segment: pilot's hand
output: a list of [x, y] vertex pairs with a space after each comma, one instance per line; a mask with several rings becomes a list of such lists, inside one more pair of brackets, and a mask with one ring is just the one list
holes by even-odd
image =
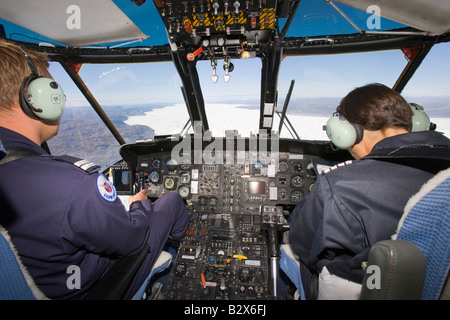
[[129, 205], [131, 206], [132, 202], [144, 200], [148, 198], [148, 194], [147, 189], [144, 189], [142, 190], [133, 196], [130, 196], [128, 200]]

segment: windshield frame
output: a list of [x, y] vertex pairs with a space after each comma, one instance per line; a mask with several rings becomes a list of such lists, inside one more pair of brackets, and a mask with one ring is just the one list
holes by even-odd
[[[225, 105], [230, 102], [234, 103], [235, 107], [249, 110], [253, 109], [255, 118], [252, 122], [252, 126], [248, 131], [242, 130], [239, 133], [243, 136], [248, 136], [258, 132], [257, 122], [259, 110], [258, 105], [260, 102], [257, 93], [260, 88], [257, 86], [261, 84], [259, 77], [260, 75], [261, 64], [258, 58], [246, 60], [231, 60], [236, 66], [234, 71], [229, 73], [231, 78], [229, 83], [225, 83], [222, 78], [225, 73], [220, 64], [217, 68], [217, 73], [221, 78], [222, 88], [231, 87], [235, 85], [245, 93], [245, 88], [238, 76], [240, 72], [250, 74], [254, 77], [253, 83], [254, 91], [253, 95], [243, 96], [240, 104], [238, 95], [231, 100], [224, 101], [222, 97], [215, 96], [210, 90], [216, 86], [219, 88], [217, 83], [212, 83], [211, 76], [213, 71], [211, 65], [206, 61], [197, 62], [199, 79], [204, 92], [206, 111], [208, 118], [211, 122], [212, 136], [225, 136], [226, 131], [218, 132], [215, 125], [221, 121], [220, 114], [214, 114], [214, 105], [225, 112], [232, 114], [235, 109], [231, 109], [227, 110]], [[311, 94], [313, 91], [307, 89], [301, 82], [296, 79], [294, 89], [287, 108], [286, 117], [282, 131], [281, 138], [296, 138], [296, 134], [293, 134], [292, 129], [300, 132], [299, 138], [305, 140], [318, 140], [316, 141], [328, 140], [324, 132], [320, 128], [324, 124], [326, 119], [334, 110], [340, 99], [354, 86], [366, 85], [365, 81], [353, 81], [352, 85], [347, 85], [346, 90], [342, 90], [333, 94], [328, 90], [325, 90], [330, 100], [327, 104], [327, 109], [320, 110], [316, 107], [314, 110], [319, 112], [322, 117], [322, 121], [320, 125], [316, 125], [314, 130], [318, 132], [319, 136], [308, 136], [297, 129], [302, 126], [296, 124], [295, 100], [300, 97], [297, 92], [299, 90]], [[327, 57], [320, 55], [304, 56], [284, 56], [280, 66], [277, 89], [278, 93], [276, 108], [273, 126], [273, 130], [277, 131], [281, 112], [287, 99], [287, 95], [292, 77], [288, 76], [294, 71], [301, 74], [301, 69], [292, 68], [288, 62], [291, 60], [299, 61], [305, 65], [306, 62], [317, 60], [319, 62], [315, 64], [316, 71], [319, 67], [324, 71], [329, 71], [320, 61]], [[119, 145], [149, 139], [154, 139], [160, 137], [168, 137], [179, 134], [192, 133], [193, 129], [189, 122], [189, 111], [183, 98], [182, 90], [179, 86], [181, 82], [176, 82], [172, 89], [178, 92], [178, 103], [165, 104], [164, 107], [174, 107], [170, 110], [166, 110], [166, 117], [164, 121], [170, 120], [174, 115], [184, 111], [185, 116], [184, 121], [180, 123], [176, 130], [164, 132], [156, 132], [151, 136], [142, 136], [132, 140], [127, 138], [121, 143], [118, 139]], [[403, 57], [401, 49], [400, 50], [380, 51], [342, 55], [327, 55], [328, 58], [334, 61], [349, 59], [348, 63], [351, 64], [354, 58], [359, 55], [364, 56], [384, 56], [379, 62], [386, 60], [386, 55], [396, 54], [396, 62], [401, 62], [395, 72], [391, 71], [391, 76], [389, 82], [372, 78], [370, 82], [378, 81], [383, 82], [389, 86], [393, 85], [398, 74], [402, 74], [403, 67], [408, 64], [408, 60]], [[178, 76], [172, 62], [166, 62], [164, 63], [129, 63], [125, 64], [121, 63], [112, 65], [101, 63], [95, 65], [102, 68], [105, 78], [116, 73], [123, 71], [131, 71], [126, 68], [121, 68], [121, 66], [129, 66], [138, 69], [142, 69], [142, 66], [155, 66], [160, 67], [164, 65], [169, 66], [171, 71], [178, 81]], [[66, 95], [69, 104], [75, 100], [78, 103], [84, 99], [83, 104], [88, 107], [89, 103], [80, 93], [80, 88], [76, 89], [73, 83], [73, 77], [62, 76], [61, 69], [56, 72], [51, 68], [52, 72], [57, 80], [63, 82], [63, 87], [68, 89]], [[130, 124], [125, 122], [129, 119], [122, 118], [118, 120], [115, 114], [113, 108], [119, 108], [119, 100], [116, 106], [105, 104], [101, 98], [93, 91], [88, 91], [94, 98], [100, 107], [113, 126], [118, 131], [121, 136], [125, 134], [119, 128], [121, 124]], [[149, 110], [144, 109], [142, 104], [135, 104], [121, 110], [123, 116], [129, 117], [136, 116], [138, 117], [155, 110], [164, 113], [163, 107], [155, 104], [148, 104]], [[81, 78], [82, 88], [86, 87], [89, 90], [93, 80], [86, 76], [90, 73], [89, 70], [94, 64], [84, 64], [80, 72], [75, 74]], [[311, 101], [306, 101], [303, 107], [307, 109], [307, 113], [311, 111]], [[317, 79], [330, 77], [322, 74], [321, 77], [313, 72], [309, 72]], [[308, 124], [309, 121], [307, 117], [312, 114], [299, 113]], [[450, 48], [450, 43], [440, 44], [445, 49]], [[155, 77], [156, 72], [146, 72], [151, 77]], [[313, 84], [311, 74], [305, 79]], [[344, 64], [337, 62], [331, 62], [331, 66], [335, 65]], [[369, 66], [371, 60], [369, 58], [365, 64]], [[136, 123], [134, 123], [139, 130], [143, 128]], [[304, 94], [302, 98], [306, 99], [311, 98]], [[127, 90], [123, 90], [125, 95], [130, 94]], [[320, 83], [316, 81], [316, 87], [320, 87]], [[227, 130], [237, 129], [228, 126]], [[217, 120], [212, 120], [213, 116], [217, 116]], [[293, 126], [288, 128], [289, 121]], [[378, 61], [374, 57], [371, 62]], [[167, 74], [160, 70], [159, 74]], [[250, 104], [242, 103], [250, 100]], [[407, 91], [411, 89], [406, 85]], [[386, 64], [388, 70], [390, 64]], [[248, 69], [246, 64], [251, 65]], [[60, 63], [63, 67], [65, 63]], [[240, 118], [237, 122], [242, 122]], [[52, 65], [56, 64], [52, 61]], [[110, 131], [112, 130], [107, 126]]]

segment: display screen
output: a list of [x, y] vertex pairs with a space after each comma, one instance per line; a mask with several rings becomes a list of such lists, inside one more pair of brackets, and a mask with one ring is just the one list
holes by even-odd
[[264, 195], [265, 193], [265, 182], [261, 181], [249, 181], [248, 184], [248, 192], [249, 194], [253, 194]]
[[129, 170], [115, 170], [114, 173], [114, 184], [118, 192], [119, 191], [128, 191], [128, 193], [131, 189], [131, 171]]

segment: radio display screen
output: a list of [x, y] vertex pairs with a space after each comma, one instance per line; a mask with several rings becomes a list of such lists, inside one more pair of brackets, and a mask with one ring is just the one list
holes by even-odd
[[118, 192], [119, 191], [125, 192], [129, 192], [132, 190], [131, 171], [129, 170], [115, 170], [113, 180], [114, 178], [114, 184]]
[[249, 181], [248, 184], [248, 192], [249, 194], [264, 195], [265, 193], [265, 182], [261, 181]]

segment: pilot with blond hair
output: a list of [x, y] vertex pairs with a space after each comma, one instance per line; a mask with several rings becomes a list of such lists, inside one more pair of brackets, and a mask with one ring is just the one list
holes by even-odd
[[[85, 297], [97, 281], [108, 271], [111, 263], [117, 259], [135, 254], [149, 244], [149, 252], [129, 287], [124, 298], [131, 298], [146, 278], [166, 243], [179, 244], [185, 233], [189, 221], [186, 208], [180, 196], [176, 193], [167, 194], [153, 203], [149, 200], [145, 189], [129, 198], [130, 210], [126, 210], [118, 196], [114, 185], [99, 171], [99, 167], [87, 161], [70, 157], [59, 157], [49, 154], [45, 147], [45, 142], [57, 134], [65, 105], [64, 93], [58, 83], [52, 79], [47, 69], [49, 65], [46, 55], [25, 49], [0, 39], [0, 139], [8, 154], [0, 163], [0, 225], [6, 229], [23, 263], [39, 288], [50, 299], [79, 299]], [[79, 286], [68, 285], [72, 265], [78, 267], [81, 275]]]

